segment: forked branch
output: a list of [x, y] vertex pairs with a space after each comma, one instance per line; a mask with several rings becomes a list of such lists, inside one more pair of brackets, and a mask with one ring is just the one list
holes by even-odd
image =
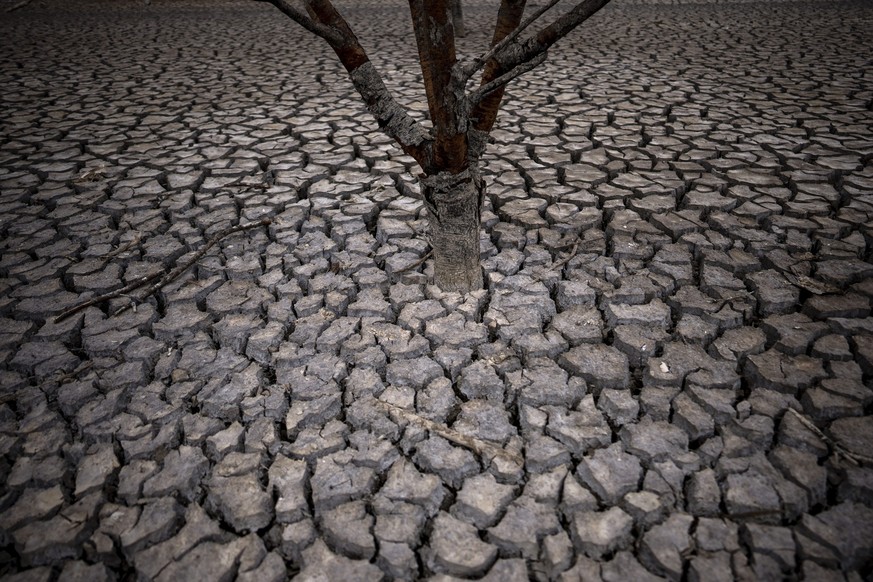
[[[456, 62], [453, 25], [449, 0], [409, 0], [431, 117], [434, 127], [433, 134], [410, 116], [409, 112], [393, 98], [348, 23], [329, 0], [301, 0], [307, 12], [296, 7], [293, 0], [266, 0], [303, 27], [327, 41], [349, 74], [353, 84], [382, 130], [399, 144], [403, 150], [417, 161], [428, 176], [447, 171], [453, 174], [463, 172], [471, 159], [478, 159], [485, 142], [481, 139], [471, 145], [470, 136], [487, 135], [493, 127], [507, 82], [543, 63], [549, 48], [605, 5], [610, 0], [580, 0], [574, 7], [534, 34], [521, 40], [520, 35], [560, 1], [550, 0], [522, 21], [526, 0], [501, 0], [490, 50], [465, 67]], [[465, 96], [464, 88], [470, 77], [484, 67], [479, 88]]]
[[544, 13], [557, 4], [561, 0], [550, 0], [549, 3], [539, 8], [520, 24], [508, 35], [491, 47], [489, 51], [474, 60], [469, 66], [464, 68], [463, 72], [465, 81], [469, 79], [501, 50], [516, 39], [519, 35], [533, 23], [541, 17]]
[[136, 279], [130, 283], [118, 289], [81, 302], [65, 310], [54, 318], [54, 323], [58, 323], [88, 307], [119, 297], [126, 296], [131, 292], [153, 281], [161, 279], [144, 297], [146, 297], [167, 284], [183, 273], [201, 258], [218, 242], [227, 236], [255, 228], [259, 226], [265, 226], [271, 223], [271, 219], [263, 219], [258, 221], [241, 225], [232, 226], [222, 230], [209, 239], [207, 243], [196, 252], [186, 261], [168, 273], [160, 271]]
[[494, 56], [504, 70], [511, 69], [531, 60], [544, 53], [553, 45], [573, 31], [573, 30], [607, 4], [610, 0], [581, 0], [578, 4], [532, 36], [522, 41], [516, 41], [508, 44]]
[[148, 288], [140, 296], [135, 298], [131, 297], [131, 302], [116, 310], [112, 315], [116, 316], [130, 308], [135, 308], [136, 304], [141, 302], [170, 284], [194, 265], [216, 244], [224, 238], [230, 235], [252, 229], [261, 226], [267, 226], [272, 223], [272, 219], [266, 218], [261, 220], [243, 225], [232, 226], [222, 230], [209, 239], [207, 243], [184, 262], [178, 265], [172, 270], [164, 275], [159, 281]]
[[543, 52], [535, 57], [531, 60], [517, 66], [508, 72], [482, 86], [470, 94], [468, 98], [470, 103], [474, 105], [478, 103], [486, 96], [499, 88], [503, 87], [512, 80], [542, 64], [547, 59], [547, 53]]
[[342, 42], [342, 36], [336, 31], [329, 27], [315, 21], [287, 0], [266, 0], [277, 8], [282, 12], [307, 30], [333, 44]]
[[[496, 87], [491, 84], [509, 74], [509, 80], [533, 68], [542, 61], [549, 48], [608, 3], [610, 0], [580, 0], [573, 8], [533, 35], [522, 40], [518, 38], [521, 32], [539, 18], [557, 2], [552, 0], [545, 6], [536, 11], [522, 23], [517, 6], [513, 6], [513, 0], [502, 0], [501, 12], [508, 8], [514, 8], [503, 16], [499, 15], [494, 40], [494, 48], [481, 58], [487, 59], [480, 87], [472, 96], [479, 99], [473, 110], [472, 116], [475, 121], [475, 130], [489, 132], [493, 126], [504, 90], [505, 82]], [[509, 31], [502, 34], [514, 17], [516, 22]]]
[[306, 9], [305, 13], [292, 4], [293, 0], [267, 0], [303, 27], [327, 41], [347, 71], [356, 90], [382, 130], [399, 144], [403, 151], [412, 157], [425, 169], [431, 165], [433, 136], [409, 115], [408, 111], [395, 100], [386, 87], [382, 78], [371, 62], [350, 26], [329, 0], [302, 0]]

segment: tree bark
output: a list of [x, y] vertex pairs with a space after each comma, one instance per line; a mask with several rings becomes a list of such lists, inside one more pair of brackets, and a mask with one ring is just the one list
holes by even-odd
[[435, 176], [423, 177], [420, 182], [422, 194], [429, 213], [429, 236], [434, 255], [434, 284], [444, 291], [469, 292], [483, 288], [483, 278], [480, 265], [480, 246], [479, 237], [481, 204], [485, 189], [484, 182], [474, 168], [459, 174], [442, 173]]

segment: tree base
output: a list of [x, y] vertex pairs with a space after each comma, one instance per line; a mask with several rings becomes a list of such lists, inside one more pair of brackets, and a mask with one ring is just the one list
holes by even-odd
[[437, 235], [431, 227], [432, 246], [434, 251], [435, 268], [434, 275], [434, 284], [443, 291], [465, 293], [481, 289], [484, 283], [480, 264], [478, 228], [474, 241], [469, 237], [455, 237], [447, 235]]
[[429, 212], [429, 235], [435, 261], [434, 284], [444, 291], [465, 293], [481, 289], [484, 284], [480, 263], [480, 243], [479, 239], [481, 199], [484, 194], [484, 183], [473, 173], [467, 171], [458, 175], [444, 174], [423, 178], [421, 182], [422, 193]]

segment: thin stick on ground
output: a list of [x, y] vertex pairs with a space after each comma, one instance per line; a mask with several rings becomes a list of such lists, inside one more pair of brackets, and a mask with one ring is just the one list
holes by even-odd
[[794, 415], [802, 425], [811, 431], [823, 441], [832, 447], [835, 454], [844, 458], [852, 464], [857, 466], [861, 464], [873, 464], [873, 458], [847, 450], [846, 448], [836, 441], [825, 434], [808, 419], [792, 408], [787, 409]]
[[142, 238], [142, 233], [137, 233], [131, 240], [112, 251], [103, 257], [101, 267], [105, 267], [112, 259], [127, 251], [140, 242]]
[[93, 361], [87, 360], [80, 364], [77, 368], [70, 372], [57, 375], [57, 374], [50, 378], [42, 382], [39, 386], [41, 388], [51, 383], [64, 384], [77, 378], [79, 375], [93, 367]]
[[104, 301], [128, 294], [129, 292], [142, 286], [162, 276], [162, 272], [157, 272], [150, 275], [143, 276], [120, 288], [79, 303], [64, 311], [54, 318], [54, 323], [58, 323], [71, 316], [87, 308], [98, 304]]
[[576, 256], [579, 244], [578, 239], [573, 245], [571, 250], [568, 255], [561, 259], [554, 262], [551, 267], [551, 270], [560, 269], [568, 263]]
[[414, 269], [421, 265], [434, 255], [432, 250], [426, 253], [423, 257], [411, 264], [396, 271], [395, 270], [395, 274], [398, 274], [413, 270]]
[[115, 311], [112, 315], [116, 316], [141, 302], [175, 280], [196, 263], [218, 242], [227, 236], [257, 227], [269, 225], [272, 221], [269, 219], [262, 219], [262, 220], [244, 225], [239, 225], [225, 229], [215, 235], [199, 250], [189, 259], [168, 273], [156, 283], [150, 287], [142, 294], [138, 298], [131, 297], [129, 303]]
[[120, 288], [79, 303], [66, 310], [55, 317], [54, 322], [57, 323], [87, 308], [111, 299], [127, 295], [132, 291], [162, 277], [161, 282], [151, 288], [143, 298], [147, 297], [180, 275], [206, 254], [211, 247], [227, 236], [253, 228], [270, 224], [270, 218], [255, 222], [226, 228], [215, 235], [190, 259], [183, 264], [167, 274], [160, 271], [150, 275], [143, 276]]
[[496, 445], [463, 434], [409, 411], [376, 399], [376, 404], [390, 414], [394, 414], [409, 422], [417, 424], [429, 431], [448, 440], [471, 450], [483, 458], [500, 456], [512, 462], [522, 465], [524, 461], [518, 453], [506, 450]]
[[10, 7], [5, 10], [6, 13], [10, 13], [25, 7], [30, 4], [33, 0], [24, 0]]

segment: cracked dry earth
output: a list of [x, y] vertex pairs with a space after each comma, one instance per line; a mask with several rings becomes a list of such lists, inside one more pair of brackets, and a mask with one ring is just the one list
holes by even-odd
[[[673, 5], [617, 0], [553, 53], [547, 65], [512, 86], [484, 166], [490, 184], [481, 243], [488, 289], [460, 297], [427, 285], [432, 268], [423, 234], [425, 215], [413, 177], [416, 170], [366, 116], [329, 51], [265, 4], [237, 2], [58, 2], [39, 0], [0, 21], [2, 136], [0, 140], [0, 575], [5, 580], [377, 580], [381, 579], [592, 580], [863, 580], [873, 565], [873, 391], [873, 262], [872, 5], [846, 2], [715, 2]], [[392, 2], [341, 4], [401, 100], [425, 115], [405, 6]], [[54, 316], [78, 302], [181, 264], [224, 228], [269, 217], [273, 222], [222, 239], [179, 279], [148, 298], [139, 289], [55, 323]], [[465, 2], [470, 35], [459, 44], [465, 57], [481, 50], [494, 6]]]

